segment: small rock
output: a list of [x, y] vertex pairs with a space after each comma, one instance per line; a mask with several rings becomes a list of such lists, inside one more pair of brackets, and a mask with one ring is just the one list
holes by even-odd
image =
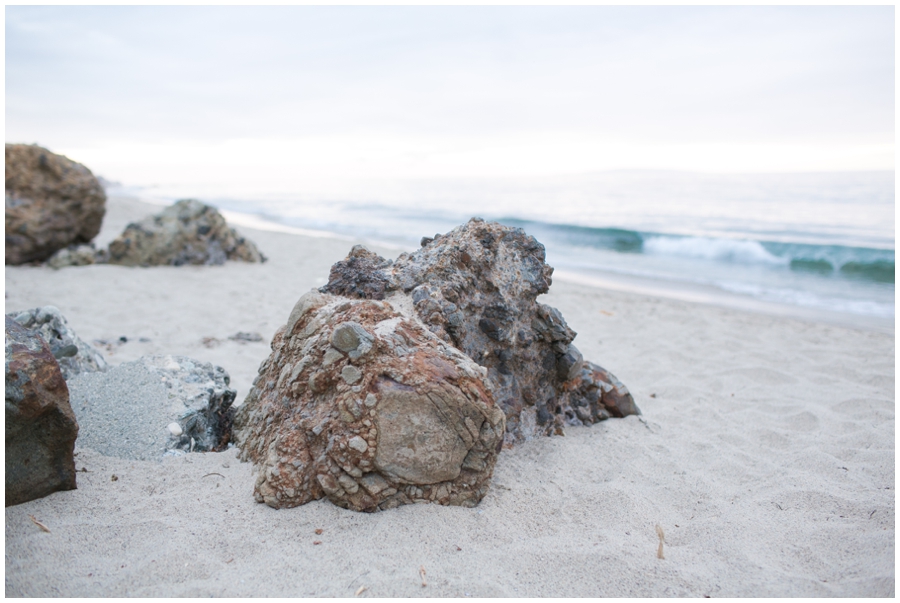
[[230, 379], [226, 371], [220, 367], [183, 356], [144, 356], [137, 360], [116, 365], [104, 373], [88, 373], [77, 376], [70, 382], [70, 392], [82, 429], [81, 444], [108, 456], [141, 460], [159, 459], [166, 453], [222, 451], [230, 444], [234, 409], [232, 405], [237, 392], [229, 387]]
[[365, 453], [368, 448], [368, 444], [366, 442], [362, 437], [358, 436], [354, 436], [349, 440], [348, 445], [351, 448], [361, 453]]
[[343, 368], [341, 372], [341, 376], [347, 383], [352, 385], [356, 383], [362, 378], [362, 374], [359, 369], [352, 365], [348, 365]]
[[98, 252], [92, 243], [86, 244], [73, 245], [59, 250], [47, 260], [47, 265], [55, 269], [59, 269], [74, 266], [82, 266], [91, 265], [97, 263], [104, 263], [106, 259], [105, 253]]
[[130, 266], [188, 265], [193, 264], [220, 265], [227, 260], [237, 260], [249, 262], [262, 262], [266, 260], [253, 243], [239, 236], [233, 229], [228, 227], [225, 220], [215, 208], [192, 199], [186, 199], [177, 202], [160, 213], [129, 225], [122, 234], [109, 245], [109, 263]]
[[6, 433], [5, 463], [6, 507], [45, 496], [55, 491], [76, 489], [76, 475], [74, 459], [74, 446], [79, 428], [70, 404], [68, 389], [57, 362], [45, 341], [35, 332], [27, 330], [7, 315], [6, 320], [5, 365]]
[[246, 332], [239, 332], [234, 335], [229, 336], [228, 339], [243, 343], [246, 342], [259, 342], [263, 341], [262, 336], [258, 333], [254, 332], [250, 333]]
[[14, 317], [15, 321], [25, 328], [36, 332], [47, 343], [58, 362], [63, 375], [67, 381], [76, 375], [85, 372], [105, 371], [108, 366], [101, 353], [79, 338], [71, 328], [60, 310], [54, 306], [44, 306], [23, 311], [10, 313], [7, 317]]

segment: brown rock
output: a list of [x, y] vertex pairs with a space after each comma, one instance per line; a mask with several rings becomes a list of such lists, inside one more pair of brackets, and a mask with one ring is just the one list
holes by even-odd
[[311, 291], [298, 301], [286, 326], [279, 330], [272, 341], [272, 351], [234, 420], [234, 434], [244, 460], [254, 461], [259, 471], [254, 496], [274, 508], [293, 507], [325, 496], [338, 506], [360, 511], [373, 511], [418, 501], [473, 506], [485, 495], [503, 438], [504, 415], [495, 405], [484, 370], [451, 346], [436, 337], [414, 317], [383, 301], [351, 300]]
[[69, 403], [68, 390], [58, 364], [46, 343], [35, 333], [27, 331], [7, 315], [6, 320], [5, 366], [6, 376], [6, 442], [5, 455], [6, 506], [13, 505], [42, 497], [59, 490], [69, 490], [77, 488], [73, 450], [79, 427]]
[[608, 417], [640, 413], [626, 388], [609, 373], [592, 364], [585, 365], [582, 355], [572, 343], [576, 335], [568, 326], [559, 311], [536, 301], [537, 296], [549, 290], [553, 268], [545, 263], [545, 247], [522, 230], [475, 218], [445, 235], [422, 239], [423, 248], [391, 262], [357, 245], [346, 259], [333, 265], [329, 282], [320, 291], [357, 298], [396, 300], [404, 297], [431, 332], [487, 369], [496, 401], [506, 414], [506, 441], [510, 444], [538, 435], [562, 434], [564, 425], [590, 424]]
[[58, 250], [73, 244], [90, 242], [99, 231], [105, 211], [106, 196], [99, 182], [85, 166], [35, 145], [6, 144], [6, 231], [5, 264], [13, 265], [46, 260]]
[[109, 244], [108, 263], [130, 266], [186, 265], [193, 264], [220, 265], [229, 259], [250, 262], [265, 262], [265, 258], [251, 241], [239, 236], [234, 229], [228, 227], [226, 221], [215, 208], [192, 199], [185, 199], [177, 202], [156, 215], [128, 225], [124, 232]]

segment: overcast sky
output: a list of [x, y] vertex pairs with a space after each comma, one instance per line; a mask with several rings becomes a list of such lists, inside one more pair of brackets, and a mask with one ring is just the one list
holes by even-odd
[[621, 168], [740, 172], [814, 170], [894, 169], [894, 7], [175, 7], [6, 7], [6, 141], [37, 143], [86, 163], [96, 172], [132, 183], [225, 180], [251, 187], [291, 170], [293, 187], [307, 179], [504, 177], [569, 174]]

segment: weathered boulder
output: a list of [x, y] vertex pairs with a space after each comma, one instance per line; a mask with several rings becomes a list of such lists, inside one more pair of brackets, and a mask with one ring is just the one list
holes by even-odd
[[226, 221], [215, 208], [192, 199], [185, 199], [177, 202], [156, 215], [128, 225], [123, 233], [109, 244], [108, 263], [130, 266], [185, 265], [190, 264], [221, 265], [227, 260], [237, 260], [249, 262], [265, 262], [265, 258], [251, 241], [239, 236], [234, 229], [228, 227]]
[[573, 343], [576, 333], [569, 328], [559, 311], [536, 301], [537, 296], [549, 290], [553, 268], [545, 263], [545, 247], [522, 230], [475, 218], [449, 233], [422, 240], [422, 248], [411, 254], [403, 253], [393, 263], [359, 246], [353, 248], [346, 259], [333, 265], [328, 283], [320, 291], [352, 298], [394, 300], [395, 296], [408, 299], [418, 317], [441, 339], [460, 350], [487, 369], [497, 403], [506, 415], [506, 442], [510, 444], [538, 435], [562, 434], [564, 425], [590, 424], [614, 416], [640, 413], [626, 387], [597, 365], [587, 364]]
[[45, 260], [58, 250], [73, 244], [89, 242], [98, 234], [105, 211], [106, 195], [99, 182], [85, 166], [35, 145], [6, 144], [6, 197], [6, 231], [5, 264], [12, 265]]
[[59, 366], [63, 376], [67, 381], [75, 375], [84, 372], [103, 371], [107, 369], [107, 364], [100, 352], [82, 340], [69, 326], [67, 321], [58, 308], [53, 305], [36, 308], [7, 314], [23, 327], [37, 332], [48, 345]]
[[259, 470], [254, 492], [256, 499], [276, 508], [297, 506], [324, 497], [339, 506], [359, 511], [375, 511], [413, 502], [474, 506], [485, 495], [504, 435], [504, 414], [494, 403], [485, 369], [430, 332], [408, 309], [376, 300], [353, 300], [320, 293], [314, 290], [299, 299], [285, 326], [277, 331], [272, 341], [272, 354], [263, 363], [247, 398], [236, 413], [234, 433], [243, 460], [253, 461]]
[[74, 446], [78, 431], [78, 424], [69, 403], [69, 393], [57, 362], [47, 345], [38, 334], [27, 330], [7, 315], [5, 347], [5, 390], [6, 402], [5, 431], [6, 435], [5, 458], [6, 507], [45, 496], [55, 491], [76, 489]]
[[182, 356], [143, 356], [136, 361], [119, 364], [102, 373], [83, 373], [69, 381], [71, 402], [81, 427], [79, 444], [108, 456], [144, 460], [158, 460], [168, 453], [222, 451], [230, 443], [236, 391], [229, 387], [231, 378], [223, 368]]

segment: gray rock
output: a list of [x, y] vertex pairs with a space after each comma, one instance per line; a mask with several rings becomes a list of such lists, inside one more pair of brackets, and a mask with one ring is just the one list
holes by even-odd
[[131, 266], [185, 265], [192, 264], [219, 265], [228, 260], [237, 260], [249, 262], [265, 262], [265, 258], [251, 241], [239, 236], [233, 229], [228, 227], [225, 220], [215, 208], [192, 199], [186, 199], [177, 202], [160, 213], [129, 225], [122, 234], [109, 244], [109, 263]]
[[69, 392], [57, 362], [46, 343], [37, 333], [25, 329], [7, 315], [5, 347], [5, 465], [6, 507], [45, 496], [55, 491], [76, 489], [76, 479], [74, 459], [74, 446], [79, 429], [75, 416], [69, 403]]
[[7, 144], [5, 172], [6, 233], [5, 264], [13, 265], [46, 260], [57, 251], [70, 245], [90, 242], [99, 232], [105, 211], [106, 195], [99, 182], [85, 166], [35, 145]]
[[[495, 404], [483, 369], [457, 350], [436, 337], [413, 315], [408, 315], [384, 302], [346, 299], [311, 291], [298, 301], [287, 325], [276, 332], [270, 355], [236, 416], [234, 433], [243, 460], [253, 461], [258, 470], [254, 494], [257, 500], [276, 508], [297, 506], [324, 497], [339, 506], [360, 511], [375, 511], [415, 502], [474, 506], [485, 495], [504, 435], [504, 414]], [[365, 343], [369, 350], [364, 354], [357, 354]]]
[[155, 461], [167, 453], [218, 451], [225, 449], [230, 442], [233, 413], [232, 405], [236, 392], [229, 387], [230, 378], [223, 368], [185, 357], [168, 355], [164, 356], [146, 356], [134, 361], [115, 366], [104, 373], [85, 373], [69, 381], [72, 404], [82, 428], [81, 444], [108, 456]]
[[[497, 403], [506, 412], [506, 441], [511, 444], [538, 435], [563, 434], [564, 425], [591, 424], [606, 417], [640, 413], [626, 388], [619, 383], [614, 389], [620, 397], [594, 395], [616, 379], [600, 368], [607, 381], [591, 381], [602, 373], [587, 369], [581, 354], [572, 343], [577, 333], [570, 329], [557, 309], [538, 303], [535, 298], [549, 290], [553, 268], [545, 263], [545, 247], [522, 230], [475, 218], [449, 233], [422, 240], [422, 248], [410, 254], [404, 253], [393, 263], [360, 246], [354, 247], [346, 259], [333, 265], [328, 283], [319, 291], [351, 298], [399, 300], [404, 297], [419, 317], [437, 337], [460, 350], [487, 369]], [[605, 408], [605, 399], [615, 406], [615, 411]]]
[[263, 337], [259, 333], [253, 332], [239, 332], [234, 335], [229, 336], [228, 339], [241, 343], [254, 342], [263, 342]]
[[107, 259], [107, 252], [96, 250], [93, 243], [72, 245], [59, 250], [48, 259], [47, 265], [55, 269], [59, 269], [74, 266], [82, 266], [91, 265], [97, 263], [105, 263]]
[[108, 365], [100, 352], [79, 338], [69, 325], [59, 309], [54, 306], [46, 306], [7, 314], [23, 327], [36, 332], [44, 339], [57, 361], [64, 377], [67, 381], [76, 375], [84, 372], [105, 371]]

